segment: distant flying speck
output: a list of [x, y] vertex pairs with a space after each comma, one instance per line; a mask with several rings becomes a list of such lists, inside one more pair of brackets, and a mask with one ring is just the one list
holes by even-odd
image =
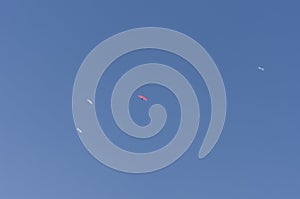
[[262, 71], [266, 70], [264, 68], [259, 66], [258, 69]]
[[138, 97], [142, 100], [147, 101], [148, 100], [145, 96], [141, 95], [138, 95]]
[[82, 130], [80, 128], [76, 128], [76, 130], [80, 133], [82, 133]]
[[87, 99], [87, 102], [91, 105], [93, 105], [93, 101], [91, 99]]

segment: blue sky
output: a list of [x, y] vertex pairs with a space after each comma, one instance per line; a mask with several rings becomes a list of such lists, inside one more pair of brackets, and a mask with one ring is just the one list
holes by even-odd
[[[299, 142], [300, 136], [299, 119], [300, 109], [298, 103], [300, 99], [299, 66], [300, 44], [299, 9], [300, 3], [296, 1], [187, 1], [98, 1], [7, 1], [0, 2], [0, 92], [0, 198], [10, 199], [23, 198], [174, 198], [220, 198], [224, 199], [271, 198], [299, 198], [300, 174]], [[77, 135], [72, 116], [72, 89], [76, 74], [82, 61], [95, 46], [110, 36], [127, 29], [146, 26], [156, 26], [174, 29], [190, 36], [202, 44], [216, 62], [223, 77], [227, 93], [228, 107], [226, 123], [220, 140], [210, 155], [203, 160], [199, 160], [197, 156], [209, 119], [209, 101], [207, 91], [200, 77], [188, 70], [182, 68], [179, 61], [167, 55], [155, 55], [159, 52], [142, 52], [119, 61], [129, 67], [131, 63], [142, 63], [146, 61], [159, 61], [176, 65], [178, 70], [183, 70], [196, 86], [201, 108], [202, 120], [198, 135], [190, 148], [177, 162], [162, 170], [148, 174], [135, 175], [118, 172], [101, 164], [87, 152]], [[169, 125], [178, 121], [178, 109], [171, 93], [159, 87], [143, 87], [140, 91], [152, 96], [165, 96], [154, 100], [167, 106], [173, 112], [165, 132], [176, 130], [177, 125]], [[122, 140], [121, 133], [116, 131], [110, 137], [121, 146], [137, 151], [156, 148], [170, 137], [140, 143], [136, 140]], [[132, 98], [131, 105], [132, 114], [137, 123], [144, 124], [148, 121], [145, 113], [147, 106]], [[109, 112], [98, 105], [98, 115], [104, 115], [106, 128], [112, 130], [116, 127], [110, 119]], [[113, 70], [106, 77], [117, 75], [121, 71]], [[100, 84], [97, 99], [103, 95]], [[258, 65], [265, 67], [265, 72], [257, 70]], [[108, 78], [106, 84], [112, 86], [113, 80]]]

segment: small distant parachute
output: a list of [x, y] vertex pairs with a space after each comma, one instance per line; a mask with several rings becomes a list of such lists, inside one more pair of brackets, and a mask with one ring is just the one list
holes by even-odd
[[149, 99], [147, 98], [146, 97], [142, 95], [138, 95], [138, 96], [141, 100], [146, 101]]

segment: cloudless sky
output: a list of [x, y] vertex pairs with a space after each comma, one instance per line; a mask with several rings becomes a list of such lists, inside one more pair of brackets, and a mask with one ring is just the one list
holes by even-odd
[[[300, 183], [300, 137], [299, 118], [300, 84], [299, 80], [300, 68], [300, 22], [299, 1], [240, 1], [236, 0], [222, 1], [161, 1], [157, 0], [147, 1], [101, 1], [91, 0], [73, 1], [1, 0], [0, 6], [0, 198], [7, 199], [100, 198], [174, 198], [245, 199], [262, 198], [283, 199], [298, 199]], [[137, 64], [149, 62], [157, 62], [169, 64], [186, 75], [195, 88], [201, 107], [201, 124], [198, 135], [189, 150], [174, 164], [157, 172], [136, 175], [119, 172], [105, 166], [92, 157], [84, 147], [77, 134], [72, 115], [72, 90], [76, 74], [83, 60], [96, 45], [110, 36], [125, 30], [144, 26], [155, 26], [169, 28], [185, 33], [203, 45], [216, 63], [223, 77], [227, 93], [228, 105], [227, 119], [221, 138], [211, 153], [204, 160], [199, 160], [197, 156], [209, 121], [209, 97], [202, 79], [178, 57], [158, 51], [137, 52], [121, 58], [107, 71], [103, 84], [99, 84], [96, 101], [98, 118], [109, 132], [108, 136], [117, 144], [129, 150], [143, 151], [157, 149], [170, 140], [178, 127], [179, 110], [178, 103], [172, 94], [167, 89], [153, 85], [146, 86], [137, 91], [143, 93], [153, 100], [146, 104], [133, 97], [130, 104], [130, 109], [133, 117], [138, 124], [144, 125], [148, 123], [147, 112], [151, 102], [164, 104], [170, 113], [165, 127], [159, 136], [150, 141], [138, 141], [125, 136], [115, 125], [108, 106], [110, 89], [119, 75]], [[257, 66], [264, 66], [265, 72], [259, 71]], [[102, 96], [106, 103], [97, 103]], [[125, 67], [119, 70], [117, 65]]]

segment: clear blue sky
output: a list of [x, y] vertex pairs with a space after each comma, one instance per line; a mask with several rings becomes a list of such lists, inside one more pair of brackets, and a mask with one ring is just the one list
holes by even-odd
[[[280, 199], [284, 198], [295, 199], [300, 198], [300, 144], [299, 114], [300, 88], [299, 76], [300, 72], [300, 22], [299, 1], [207, 1], [143, 1], [65, 1], [3, 0], [0, 4], [0, 148], [0, 198], [6, 199], [101, 198], [179, 198], [242, 199], [265, 198]], [[135, 175], [117, 172], [101, 164], [87, 152], [77, 135], [72, 116], [72, 88], [76, 73], [87, 54], [100, 42], [112, 35], [128, 29], [146, 26], [156, 26], [174, 29], [190, 36], [203, 45], [213, 58], [222, 74], [226, 88], [228, 100], [228, 115], [222, 136], [211, 154], [203, 160], [198, 160], [197, 155], [209, 120], [209, 98], [201, 79], [191, 71], [182, 67], [180, 60], [154, 52], [141, 52], [120, 60], [129, 69], [131, 64], [153, 61], [168, 63], [189, 76], [197, 85], [197, 94], [200, 100], [202, 118], [201, 127], [195, 140], [190, 149], [175, 163], [165, 169], [149, 174]], [[153, 150], [165, 143], [171, 137], [163, 136], [159, 139], [140, 143], [136, 140], [130, 140], [116, 129], [109, 113], [102, 104], [98, 104], [98, 115], [105, 115], [102, 122], [113, 133], [109, 135], [114, 142], [130, 150]], [[173, 111], [166, 127], [166, 132], [176, 129], [178, 120], [178, 105], [171, 93], [161, 87], [147, 86], [140, 89], [158, 102], [166, 104], [168, 111]], [[133, 117], [137, 123], [146, 124], [148, 118], [144, 116], [148, 106], [132, 98], [131, 107]], [[112, 69], [106, 76], [118, 77], [120, 71]], [[114, 78], [107, 78], [106, 83], [108, 89], [114, 82]], [[97, 93], [97, 100], [107, 94], [101, 91]], [[266, 69], [263, 73], [256, 68], [260, 65]]]

